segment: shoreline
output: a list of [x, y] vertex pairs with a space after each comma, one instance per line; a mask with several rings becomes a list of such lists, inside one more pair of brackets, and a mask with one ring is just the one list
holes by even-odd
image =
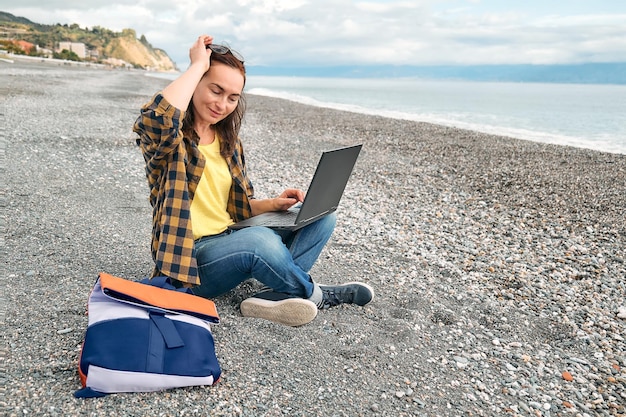
[[[6, 258], [0, 303], [2, 377], [7, 381], [0, 402], [7, 415], [101, 415], [324, 416], [328, 415], [435, 416], [457, 415], [510, 416], [551, 415], [612, 416], [626, 413], [626, 302], [626, 155], [513, 139], [454, 128], [313, 107], [269, 97], [250, 95], [242, 132], [249, 172], [259, 197], [276, 195], [287, 185], [305, 188], [322, 150], [361, 142], [365, 144], [341, 203], [336, 232], [311, 273], [321, 283], [361, 280], [373, 286], [378, 298], [367, 308], [348, 306], [322, 311], [312, 323], [296, 329], [239, 315], [238, 303], [259, 288], [252, 280], [215, 301], [223, 323], [212, 327], [224, 376], [218, 385], [142, 394], [120, 394], [87, 401], [71, 397], [78, 387], [77, 360], [87, 323], [84, 305], [100, 270], [129, 279], [141, 279], [151, 272], [150, 247], [151, 211], [141, 154], [134, 144], [132, 125], [142, 104], [168, 81], [122, 71], [93, 71], [55, 67], [0, 65], [5, 163], [6, 198], [3, 212]], [[570, 382], [562, 377], [565, 370], [574, 377]]]
[[[596, 140], [589, 140], [582, 136], [574, 136], [556, 133], [529, 130], [525, 128], [514, 128], [470, 123], [457, 120], [451, 120], [425, 117], [415, 114], [401, 111], [389, 110], [382, 111], [343, 103], [319, 102], [313, 98], [293, 96], [289, 93], [270, 91], [264, 92], [265, 88], [253, 88], [246, 95], [258, 95], [316, 107], [361, 114], [369, 116], [379, 116], [392, 119], [426, 123], [477, 132], [483, 134], [557, 145], [562, 146], [567, 146], [622, 155], [626, 155], [626, 147], [622, 144], [618, 144], [611, 142], [607, 143], [604, 138], [601, 145]], [[115, 67], [108, 65], [24, 56], [20, 55], [10, 55], [23, 64], [51, 65], [110, 70], [132, 71], [142, 75], [158, 79], [171, 81], [181, 73], [180, 71], [154, 71], [129, 68]], [[466, 82], [462, 80], [420, 80], [435, 82]], [[597, 86], [609, 86], [612, 84], [597, 84]], [[488, 81], [466, 81], [470, 82], [480, 82], [493, 83]], [[527, 82], [523, 84], [543, 84], [539, 83]], [[14, 63], [13, 59], [5, 62]], [[562, 86], [566, 84], [556, 83]], [[570, 84], [575, 86], [581, 84]]]
[[[614, 137], [607, 141], [606, 137], [590, 139], [584, 135], [575, 135], [535, 130], [524, 127], [517, 127], [483, 124], [451, 119], [413, 113], [407, 113], [401, 110], [385, 110], [377, 108], [362, 107], [358, 105], [325, 101], [320, 101], [308, 96], [303, 96], [285, 91], [276, 90], [273, 82], [271, 87], [260, 85], [255, 85], [254, 78], [279, 78], [290, 84], [291, 77], [249, 75], [246, 89], [247, 95], [258, 95], [291, 101], [296, 103], [318, 107], [401, 120], [421, 122], [473, 131], [485, 134], [559, 145], [564, 146], [570, 146], [604, 152], [626, 155], [626, 145]], [[479, 84], [482, 81], [442, 80], [416, 79], [417, 82], [450, 84], [448, 83]], [[356, 78], [309, 77], [312, 84], [321, 80], [339, 80], [350, 83], [360, 79]], [[148, 75], [158, 78], [171, 80], [176, 74], [163, 74], [153, 73]], [[548, 86], [563, 86], [580, 87], [580, 84], [545, 83]], [[391, 82], [403, 80], [397, 78], [383, 79], [384, 82]], [[594, 84], [593, 86], [604, 88], [610, 87], [610, 84]], [[524, 82], [525, 86], [540, 85], [544, 83]], [[496, 82], [503, 85], [518, 85], [521, 83]], [[497, 83], [484, 81], [485, 85], [491, 85]], [[582, 84], [587, 87], [593, 84]]]
[[142, 73], [147, 75], [154, 74], [176, 74], [178, 71], [160, 71], [140, 69], [116, 65], [85, 61], [75, 61], [63, 59], [39, 57], [9, 53], [0, 53], [0, 62], [6, 64], [31, 65], [40, 66], [42, 65], [64, 67], [69, 68], [73, 67], [81, 69], [109, 70], [115, 70]]
[[[529, 129], [522, 127], [515, 127], [487, 124], [476, 122], [470, 122], [452, 119], [446, 116], [423, 115], [414, 113], [408, 113], [401, 110], [385, 110], [369, 108], [351, 104], [328, 102], [321, 102], [310, 97], [259, 87], [252, 87], [247, 94], [260, 95], [281, 99], [312, 106], [356, 113], [372, 116], [381, 116], [387, 118], [409, 121], [420, 122], [473, 131], [489, 135], [500, 136], [564, 146], [571, 146], [586, 149], [625, 155], [626, 151], [626, 146], [614, 138], [607, 141], [605, 137], [602, 141], [588, 139], [583, 135], [577, 136]], [[448, 84], [456, 82], [473, 84], [477, 82], [458, 80], [418, 80], [423, 82]], [[352, 79], [344, 79], [348, 82]]]

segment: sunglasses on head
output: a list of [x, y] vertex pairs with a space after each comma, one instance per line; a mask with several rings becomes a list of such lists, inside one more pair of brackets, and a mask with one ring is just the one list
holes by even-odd
[[213, 52], [222, 55], [224, 55], [230, 52], [234, 57], [242, 63], [245, 62], [243, 58], [240, 54], [226, 46], [222, 45], [214, 44], [208, 44], [205, 49], [209, 49]]

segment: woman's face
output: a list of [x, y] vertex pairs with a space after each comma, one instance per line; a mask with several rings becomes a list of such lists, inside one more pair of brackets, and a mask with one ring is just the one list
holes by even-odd
[[192, 100], [194, 111], [195, 123], [214, 125], [228, 116], [236, 109], [244, 86], [244, 78], [242, 74], [238, 69], [217, 62], [211, 64], [209, 71], [206, 73], [195, 89]]

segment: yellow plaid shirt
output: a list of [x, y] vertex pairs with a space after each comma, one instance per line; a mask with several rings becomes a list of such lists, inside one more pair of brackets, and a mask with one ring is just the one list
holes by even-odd
[[[155, 264], [153, 276], [164, 275], [182, 282], [198, 285], [200, 281], [198, 273], [190, 215], [190, 206], [203, 171], [205, 161], [197, 146], [197, 138], [183, 137], [182, 126], [185, 112], [172, 106], [159, 92], [141, 110], [141, 114], [134, 123], [133, 131], [138, 134], [137, 145], [141, 148], [146, 164], [145, 168], [150, 190], [150, 202], [153, 209], [152, 254]], [[253, 187], [246, 174], [244, 153], [241, 142], [238, 138], [234, 153], [227, 161], [233, 181], [227, 206], [227, 211], [235, 222], [251, 217], [250, 199], [254, 198]]]

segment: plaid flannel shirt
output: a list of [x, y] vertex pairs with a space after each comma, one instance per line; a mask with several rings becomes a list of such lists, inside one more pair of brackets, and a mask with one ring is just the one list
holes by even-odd
[[[200, 283], [196, 261], [190, 213], [191, 202], [204, 169], [205, 161], [197, 146], [197, 138], [183, 137], [182, 126], [185, 113], [171, 105], [159, 92], [141, 110], [141, 114], [134, 124], [133, 131], [138, 134], [137, 145], [141, 148], [146, 164], [145, 168], [150, 190], [150, 202], [153, 208], [152, 254], [155, 265], [153, 276], [164, 275], [179, 281], [196, 285]], [[226, 160], [233, 179], [227, 209], [234, 221], [239, 221], [252, 216], [249, 200], [253, 198], [253, 187], [246, 174], [243, 147], [239, 139], [232, 157]]]

